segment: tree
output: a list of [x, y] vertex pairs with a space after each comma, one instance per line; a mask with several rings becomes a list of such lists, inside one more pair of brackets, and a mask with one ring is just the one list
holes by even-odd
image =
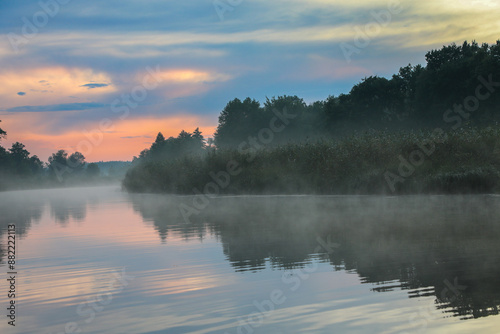
[[271, 113], [275, 110], [281, 112], [283, 112], [285, 108], [290, 114], [297, 115], [301, 114], [306, 108], [306, 104], [303, 99], [296, 96], [291, 96], [283, 95], [285, 96], [272, 97], [271, 99], [267, 98], [264, 104], [264, 108], [267, 113]]
[[[0, 145], [0, 169], [2, 169], [2, 170], [7, 168], [8, 154], [8, 153], [5, 148]], [[7, 134], [4, 130], [0, 128], [0, 142]], [[1, 119], [0, 122], [1, 124]]]
[[7, 150], [4, 147], [0, 146], [0, 167], [1, 169], [5, 169], [7, 167], [7, 163], [9, 159], [9, 154]]
[[160, 144], [164, 142], [165, 142], [165, 138], [161, 132], [159, 132], [156, 138], [155, 142], [156, 144]]
[[44, 163], [39, 159], [37, 155], [34, 155], [29, 158], [29, 164], [32, 174], [37, 175], [41, 174], [43, 171], [44, 167]]
[[51, 155], [48, 160], [49, 166], [48, 164], [49, 174], [50, 178], [57, 178], [60, 182], [64, 182], [64, 176], [67, 172], [71, 170], [68, 166], [67, 161], [68, 153], [64, 150], [60, 150]]
[[390, 84], [389, 80], [385, 78], [376, 76], [372, 76], [365, 78], [351, 89], [350, 94], [352, 105], [352, 112], [351, 117], [357, 122], [361, 124], [367, 124], [371, 125], [375, 122], [379, 122], [383, 120], [385, 115], [393, 112], [394, 110], [392, 103], [395, 97], [395, 93]]
[[203, 141], [204, 139], [202, 133], [199, 129], [199, 127], [197, 127], [193, 132], [192, 137], [198, 140]]
[[146, 159], [149, 154], [150, 149], [149, 151], [149, 149], [145, 149], [141, 151], [139, 157], [139, 159]]
[[193, 131], [192, 137], [194, 145], [196, 148], [200, 148], [202, 149], [206, 147], [206, 143], [201, 131], [200, 131], [198, 127]]
[[194, 132], [190, 133], [183, 130], [181, 131], [176, 139], [170, 140], [173, 147], [175, 147], [175, 153], [177, 156], [198, 154], [202, 153], [205, 146], [205, 141], [201, 133], [197, 127]]
[[[25, 145], [19, 142], [12, 143], [11, 149], [6, 150], [4, 147], [0, 146], [0, 172], [5, 175], [26, 178], [42, 175], [44, 165], [36, 155], [30, 157], [30, 152], [26, 150]], [[0, 140], [6, 136], [6, 132], [0, 128]]]
[[[0, 128], [0, 140], [6, 136], [7, 134], [4, 130]], [[1, 119], [0, 121], [1, 123]]]
[[12, 146], [9, 150], [12, 157], [16, 162], [21, 162], [24, 160], [28, 159], [30, 153], [25, 149], [25, 145], [19, 142], [17, 142], [12, 144]]
[[138, 158], [134, 157], [132, 164], [136, 165], [142, 162], [160, 161], [176, 159], [188, 155], [195, 155], [202, 154], [205, 150], [206, 145], [205, 140], [199, 128], [196, 128], [193, 133], [182, 130], [177, 137], [170, 137], [166, 140], [160, 131], [149, 149], [144, 149], [140, 154]]
[[86, 172], [87, 176], [91, 178], [95, 178], [99, 176], [100, 174], [100, 170], [99, 166], [95, 163], [91, 163], [87, 165]]
[[333, 134], [346, 124], [351, 118], [352, 105], [351, 98], [349, 94], [341, 94], [337, 97], [333, 96], [329, 96], [325, 102], [324, 106], [325, 120], [327, 129]]
[[236, 98], [227, 104], [219, 116], [218, 126], [214, 135], [214, 141], [217, 147], [221, 148], [226, 147], [237, 147], [240, 143], [244, 141], [251, 135], [255, 135], [258, 131], [264, 127], [265, 123], [263, 110], [262, 110], [258, 101], [247, 98], [243, 101]]
[[10, 153], [10, 157], [12, 172], [19, 175], [26, 175], [30, 173], [31, 169], [29, 163], [29, 157], [30, 153], [25, 149], [25, 145], [21, 143], [17, 142], [12, 144], [12, 147], [9, 149]]
[[159, 156], [164, 147], [166, 142], [165, 138], [161, 132], [159, 132], [154, 143], [151, 146], [150, 150], [141, 152], [141, 154], [140, 158], [142, 157], [146, 157], [150, 151], [151, 154], [149, 155], [154, 156]]
[[67, 160], [67, 165], [76, 172], [80, 172], [83, 171], [85, 164], [85, 158], [83, 154], [79, 152], [73, 152], [75, 153], [71, 154]]
[[[442, 122], [444, 113], [455, 105], [461, 104], [468, 97], [474, 95], [479, 84], [478, 77], [488, 78], [491, 76], [493, 81], [497, 81], [500, 76], [500, 58], [498, 54], [500, 42], [490, 46], [486, 43], [480, 46], [474, 40], [471, 44], [466, 41], [460, 46], [453, 44], [446, 46], [439, 50], [431, 50], [426, 55], [427, 66], [417, 80], [415, 97], [417, 102], [416, 106], [419, 120], [430, 123]], [[497, 107], [500, 97], [499, 92], [493, 92], [486, 100], [482, 101], [476, 110], [470, 116], [467, 121], [489, 123], [493, 120], [500, 118]]]
[[277, 122], [282, 130], [274, 134], [274, 138], [272, 144], [277, 144], [288, 141], [294, 141], [302, 139], [312, 134], [306, 131], [306, 129], [311, 120], [311, 115], [307, 113], [308, 109], [306, 104], [303, 99], [296, 96], [292, 96], [282, 95], [284, 96], [272, 97], [271, 99], [267, 98], [264, 104], [264, 110], [265, 116], [257, 131], [270, 126], [270, 121], [278, 114], [285, 114], [290, 115], [290, 118], [285, 121]]
[[62, 165], [66, 165], [67, 161], [67, 156], [68, 156], [67, 152], [64, 151], [66, 150], [60, 150], [55, 153], [54, 153], [48, 158], [49, 166], [50, 169], [50, 166], [56, 163], [58, 163]]
[[410, 64], [405, 67], [401, 67], [398, 73], [392, 76], [391, 83], [395, 91], [395, 97], [394, 106], [397, 112], [397, 116], [400, 118], [409, 118], [415, 116], [416, 106], [416, 93], [417, 81], [419, 77], [425, 69], [420, 65], [413, 66]]

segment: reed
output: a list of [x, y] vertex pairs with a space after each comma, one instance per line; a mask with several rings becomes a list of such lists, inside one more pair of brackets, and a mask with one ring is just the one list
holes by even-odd
[[[411, 175], [399, 173], [402, 159], [408, 162], [413, 151], [422, 151], [421, 146], [433, 140], [432, 130], [404, 131], [394, 133], [375, 131], [358, 134], [339, 140], [321, 140], [267, 147], [256, 151], [255, 156], [248, 153], [224, 149], [210, 149], [204, 155], [186, 156], [170, 160], [140, 162], [129, 170], [123, 182], [124, 188], [132, 192], [161, 192], [181, 194], [192, 194], [196, 188], [202, 193], [205, 185], [214, 181], [210, 175], [225, 170], [229, 161], [236, 162], [242, 171], [236, 176], [232, 177], [227, 187], [220, 187], [220, 194], [291, 194], [306, 193], [321, 194], [462, 193], [487, 193], [500, 191], [500, 126], [484, 128], [465, 127], [455, 131], [447, 131], [445, 136], [434, 144], [433, 150], [419, 154], [425, 158], [415, 166]], [[387, 177], [387, 172], [403, 179], [391, 189]]]

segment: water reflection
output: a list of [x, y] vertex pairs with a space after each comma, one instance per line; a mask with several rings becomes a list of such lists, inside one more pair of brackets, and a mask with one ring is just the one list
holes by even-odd
[[14, 192], [20, 196], [4, 196], [0, 192], [0, 234], [3, 234], [9, 224], [16, 224], [16, 231], [19, 236], [24, 236], [27, 232], [32, 223], [37, 221], [40, 219], [43, 209], [44, 201], [38, 197], [31, 195], [32, 196], [21, 194], [23, 192]]
[[[210, 203], [196, 214], [189, 215], [189, 222], [181, 214], [180, 205], [193, 206], [193, 198], [151, 195], [129, 195], [134, 210], [140, 213], [145, 221], [152, 223], [163, 242], [167, 242], [170, 234], [179, 235], [188, 240], [195, 238], [202, 240], [208, 234], [216, 236], [221, 243], [227, 259], [236, 271], [258, 271], [268, 267], [283, 269], [302, 268], [312, 257], [330, 263], [334, 269], [356, 272], [363, 283], [375, 284], [374, 293], [390, 291], [397, 289], [407, 290], [410, 298], [434, 295], [437, 309], [464, 320], [498, 314], [500, 302], [500, 246], [498, 242], [500, 235], [500, 196], [475, 196], [343, 197], [339, 196], [323, 197], [304, 196], [272, 197], [223, 197], [209, 199]], [[318, 240], [326, 240], [339, 245], [332, 253], [318, 247]]]
[[[378, 316], [369, 310], [374, 306], [365, 300], [394, 295], [386, 292], [394, 291], [410, 298], [402, 298], [412, 305], [419, 305], [422, 296], [432, 296], [434, 308], [445, 317], [467, 319], [497, 315], [500, 302], [500, 246], [497, 241], [500, 236], [500, 196], [418, 196], [396, 197], [354, 196], [266, 196], [209, 198], [207, 206], [185, 219], [180, 211], [200, 198], [154, 195], [130, 195], [117, 193], [115, 189], [96, 188], [53, 191], [15, 192], [0, 194], [0, 233], [4, 234], [7, 225], [15, 222], [19, 235], [27, 238], [22, 251], [24, 277], [31, 280], [24, 283], [27, 288], [24, 297], [38, 311], [50, 301], [55, 309], [74, 312], [75, 305], [97, 290], [94, 276], [127, 266], [141, 284], [129, 290], [121, 297], [131, 303], [150, 303], [172, 315], [172, 323], [158, 324], [159, 329], [172, 328], [176, 312], [189, 314], [196, 320], [200, 312], [216, 313], [227, 322], [252, 312], [245, 303], [252, 304], [256, 295], [291, 286], [280, 279], [282, 274], [291, 280], [295, 270], [307, 268], [307, 264], [320, 262], [321, 272], [315, 273], [299, 293], [289, 292], [289, 304], [275, 312], [288, 322], [294, 309], [298, 317], [313, 314], [307, 308], [316, 305], [326, 314], [341, 317], [354, 309], [353, 320]], [[368, 295], [344, 295], [344, 304], [332, 292], [342, 283], [340, 278], [351, 281], [346, 272], [357, 274]], [[109, 317], [103, 313], [102, 318], [114, 322], [115, 314], [110, 310]], [[1, 248], [2, 267], [5, 263], [5, 244]], [[117, 310], [125, 306], [118, 301], [112, 306]], [[390, 306], [386, 311], [392, 315], [397, 309]], [[359, 296], [359, 305], [348, 305]], [[221, 303], [219, 309], [212, 306], [213, 301]], [[55, 319], [46, 319], [54, 325]]]
[[52, 196], [48, 198], [50, 209], [51, 216], [57, 224], [59, 224], [62, 226], [66, 226], [71, 219], [78, 222], [82, 222], [85, 220], [87, 212], [87, 203], [94, 203], [98, 200], [96, 197], [92, 196], [89, 197], [88, 194], [76, 193], [75, 192], [74, 196], [66, 197], [56, 196]]
[[3, 258], [5, 254], [5, 246], [1, 242], [9, 224], [16, 224], [16, 235], [20, 238], [26, 236], [32, 224], [39, 222], [43, 213], [46, 204], [49, 207], [51, 216], [56, 223], [62, 226], [66, 226], [70, 220], [78, 222], [83, 222], [86, 217], [88, 205], [96, 205], [104, 198], [108, 198], [110, 187], [96, 187], [91, 188], [40, 190], [14, 191], [0, 193], [0, 261], [3, 262]]
[[[43, 210], [43, 201], [41, 201], [39, 197], [33, 196], [3, 196], [0, 193], [0, 262], [3, 263], [7, 248], [3, 241], [7, 239], [4, 235], [7, 230], [9, 224], [16, 224], [16, 234], [18, 238], [24, 237], [27, 233], [32, 223], [40, 220]], [[19, 194], [23, 192], [15, 192]]]

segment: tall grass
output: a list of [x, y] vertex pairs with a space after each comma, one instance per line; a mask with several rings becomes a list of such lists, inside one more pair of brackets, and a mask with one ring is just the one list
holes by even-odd
[[[420, 144], [433, 138], [431, 131], [408, 131], [396, 133], [369, 132], [336, 141], [322, 140], [314, 142], [294, 143], [260, 149], [252, 160], [250, 154], [231, 150], [213, 150], [202, 156], [188, 156], [168, 161], [142, 162], [130, 169], [122, 183], [127, 190], [135, 192], [163, 192], [185, 194], [193, 193], [195, 188], [202, 192], [206, 184], [213, 182], [209, 172], [217, 173], [226, 170], [228, 161], [236, 161], [242, 172], [231, 178], [228, 187], [220, 187], [220, 193], [242, 194], [303, 193], [331, 194], [412, 193], [498, 192], [500, 188], [500, 126], [486, 128], [464, 128], [446, 133], [446, 137], [435, 143], [434, 152], [425, 155], [422, 163], [415, 167], [411, 175], [400, 175], [400, 156], [408, 161], [413, 151], [421, 151]], [[404, 181], [396, 183], [393, 192], [386, 178], [387, 172], [400, 177]]]

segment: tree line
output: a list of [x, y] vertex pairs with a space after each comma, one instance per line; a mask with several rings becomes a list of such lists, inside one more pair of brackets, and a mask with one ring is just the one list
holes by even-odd
[[[335, 139], [370, 130], [383, 130], [388, 131], [413, 130], [444, 126], [443, 116], [449, 108], [475, 94], [481, 82], [489, 81], [489, 87], [483, 87], [486, 98], [467, 118], [468, 125], [490, 125], [500, 121], [500, 89], [496, 88], [500, 85], [500, 40], [491, 45], [465, 41], [462, 45], [453, 44], [425, 53], [426, 66], [410, 64], [402, 68], [389, 79], [377, 76], [366, 77], [352, 87], [349, 93], [329, 96], [327, 99], [307, 104], [303, 99], [297, 96], [281, 96], [269, 98], [262, 104], [258, 101], [249, 97], [242, 100], [236, 98], [228, 102], [219, 115], [217, 128], [212, 139], [205, 140], [198, 128], [192, 134], [183, 130], [176, 138], [172, 137], [165, 139], [161, 132], [149, 149], [143, 150], [134, 162], [168, 159], [175, 159], [183, 155], [198, 154], [214, 148], [221, 149], [241, 148], [244, 143], [261, 139], [268, 146], [276, 146], [286, 143]], [[462, 111], [454, 109], [450, 111], [458, 114]]]
[[203, 153], [208, 146], [199, 128], [197, 128], [191, 133], [182, 130], [177, 137], [169, 137], [167, 140], [160, 131], [149, 149], [145, 149], [141, 151], [139, 157], [134, 157], [132, 164], [136, 164], [140, 161], [158, 161], [168, 159], [175, 159], [187, 155], [194, 155]]
[[[263, 105], [250, 97], [243, 100], [236, 98], [228, 103], [220, 114], [217, 130], [213, 136], [217, 147], [236, 147], [250, 136], [256, 135], [261, 129], [268, 127], [276, 112], [292, 114], [293, 118], [285, 128], [275, 133], [273, 143], [294, 142], [318, 138], [334, 138], [370, 129], [396, 130], [425, 128], [443, 125], [443, 115], [447, 109], [475, 94], [479, 85], [484, 84], [482, 95], [486, 97], [477, 107], [472, 105], [474, 112], [467, 116], [467, 121], [473, 125], [488, 125], [498, 121], [500, 117], [498, 106], [500, 101], [500, 40], [491, 45], [465, 42], [461, 45], [452, 44], [441, 49], [427, 52], [425, 56], [426, 66], [408, 64], [390, 78], [370, 76], [353, 86], [349, 93], [330, 96], [325, 100], [307, 104], [303, 99], [296, 96], [283, 96], [267, 98]], [[469, 103], [478, 103], [472, 99]]]
[[[26, 187], [54, 185], [60, 185], [82, 181], [94, 180], [100, 176], [100, 170], [98, 164], [94, 163], [86, 163], [84, 155], [78, 151], [70, 154], [64, 150], [59, 150], [51, 155], [46, 163], [42, 162], [37, 155], [33, 155], [26, 149], [25, 145], [19, 142], [15, 142], [7, 149], [0, 145], [0, 190], [19, 186]], [[0, 140], [6, 137], [7, 132], [0, 128]]]
[[[236, 162], [244, 170], [227, 188], [219, 190], [230, 193], [295, 192], [333, 193], [415, 192], [496, 192], [500, 186], [499, 158], [493, 149], [498, 141], [500, 113], [500, 40], [491, 45], [465, 42], [461, 45], [452, 44], [426, 53], [426, 65], [409, 65], [401, 68], [390, 79], [377, 76], [365, 77], [347, 93], [310, 103], [297, 96], [282, 96], [267, 98], [263, 104], [250, 97], [230, 100], [219, 115], [217, 128], [212, 139], [206, 140], [197, 128], [192, 134], [183, 130], [178, 136], [166, 139], [160, 132], [150, 148], [143, 150], [126, 175], [123, 185], [127, 190], [181, 193], [192, 193], [194, 188], [201, 192], [211, 181], [210, 172], [226, 170], [228, 161]], [[418, 148], [419, 143], [428, 139], [436, 128], [441, 129], [447, 140], [433, 150], [434, 154], [419, 162], [420, 168], [407, 180], [402, 181], [388, 191], [384, 171], [401, 170], [399, 156], [406, 157]], [[461, 125], [463, 132], [455, 132]], [[458, 118], [460, 122], [449, 122]]]

